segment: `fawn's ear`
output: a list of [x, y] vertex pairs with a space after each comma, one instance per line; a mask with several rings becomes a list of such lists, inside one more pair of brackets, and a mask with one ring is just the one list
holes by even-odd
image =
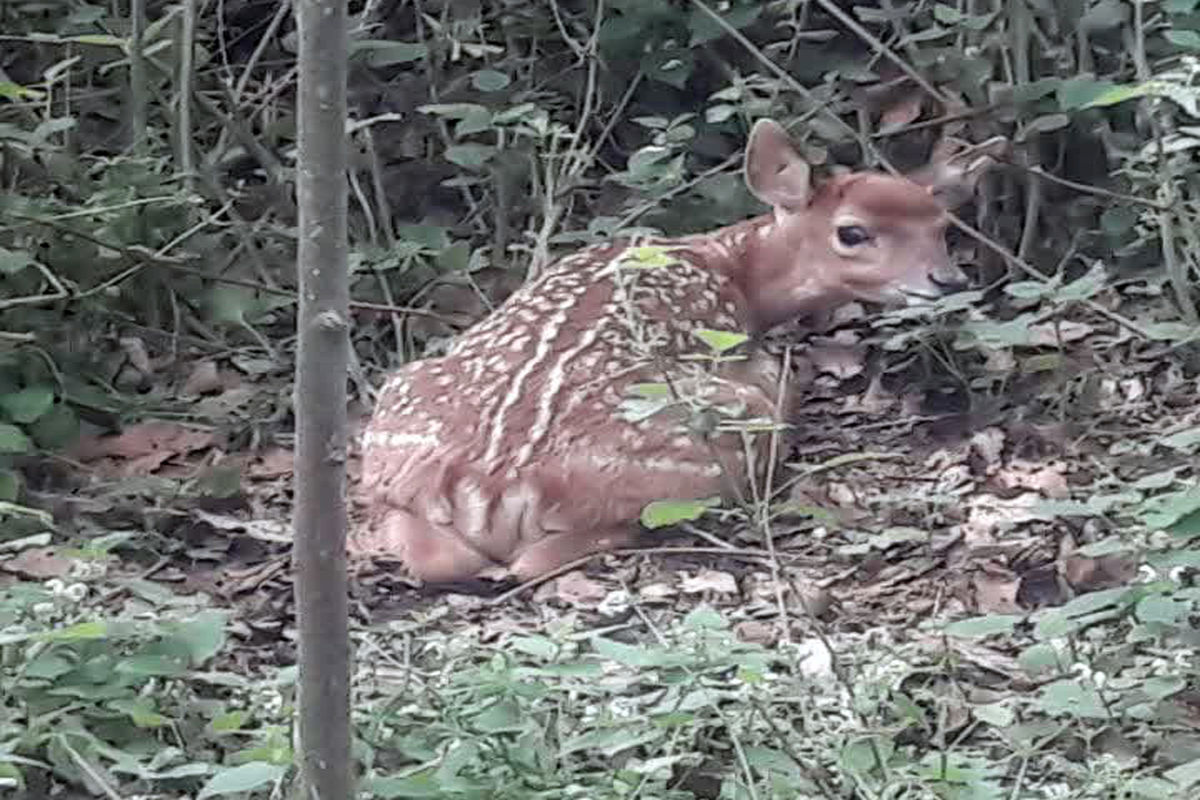
[[745, 156], [744, 177], [746, 185], [758, 199], [774, 207], [795, 212], [807, 205], [811, 197], [811, 168], [794, 147], [785, 129], [775, 121], [768, 119], [761, 119], [755, 123], [750, 135]]
[[947, 209], [954, 209], [966, 202], [974, 195], [981, 177], [997, 163], [997, 159], [1007, 151], [1009, 143], [1005, 137], [997, 136], [975, 145], [953, 152], [954, 144], [946, 139], [939, 142], [935, 149], [929, 165], [909, 176], [914, 181], [926, 186], [932, 195]]

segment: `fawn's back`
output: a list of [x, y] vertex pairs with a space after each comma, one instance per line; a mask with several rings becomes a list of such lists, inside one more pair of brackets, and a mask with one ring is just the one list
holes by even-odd
[[[943, 190], [960, 199], [991, 160], [940, 163], [927, 173], [927, 185], [868, 172], [842, 176], [813, 189], [808, 168], [777, 124], [761, 120], [752, 132], [746, 158], [746, 184], [773, 212], [706, 235], [597, 245], [564, 257], [513, 294], [498, 311], [462, 335], [445, 356], [409, 363], [388, 379], [363, 439], [362, 491], [367, 521], [351, 540], [352, 552], [400, 558], [416, 577], [436, 581], [462, 579], [499, 566], [522, 578], [540, 574], [587, 554], [632, 542], [642, 508], [653, 500], [736, 494], [762, 462], [737, 429], [737, 420], [775, 420], [781, 406], [779, 364], [755, 350], [745, 360], [717, 360], [697, 331], [760, 332], [797, 317], [826, 314], [852, 299], [896, 304], [934, 298], [966, 283], [945, 252]], [[720, 408], [722, 425], [697, 425], [698, 410]]]

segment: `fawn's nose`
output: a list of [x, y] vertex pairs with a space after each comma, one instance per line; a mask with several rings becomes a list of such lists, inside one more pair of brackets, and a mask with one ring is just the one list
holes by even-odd
[[951, 266], [941, 269], [934, 269], [929, 276], [931, 282], [944, 294], [949, 294], [965, 290], [970, 287], [970, 280], [966, 273], [957, 267]]

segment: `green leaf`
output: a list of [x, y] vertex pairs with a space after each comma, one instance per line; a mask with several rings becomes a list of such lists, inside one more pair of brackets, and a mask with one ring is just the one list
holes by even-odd
[[[713, 19], [710, 14], [702, 9], [693, 9], [688, 20], [688, 27], [691, 32], [689, 47], [693, 48], [722, 37], [727, 33], [726, 28]], [[752, 23], [759, 17], [763, 8], [762, 4], [755, 4], [736, 7], [721, 15], [722, 19], [735, 30], [743, 28]]]
[[1005, 728], [1012, 724], [1015, 719], [1015, 714], [1009, 706], [1002, 702], [979, 705], [972, 707], [972, 714], [979, 720], [996, 727]]
[[0, 453], [21, 454], [29, 452], [32, 446], [32, 442], [18, 427], [5, 423], [0, 423]]
[[42, 416], [50, 409], [54, 402], [54, 387], [47, 385], [39, 385], [25, 388], [19, 391], [0, 397], [0, 406], [12, 421], [24, 424], [32, 423]]
[[1200, 442], [1200, 426], [1199, 426], [1176, 432], [1176, 433], [1159, 440], [1160, 444], [1175, 450], [1187, 453], [1195, 449]]
[[579, 752], [593, 753], [610, 759], [622, 752], [641, 747], [651, 742], [662, 740], [665, 735], [664, 731], [656, 729], [645, 729], [635, 732], [626, 727], [615, 727], [608, 728], [596, 728], [566, 740], [558, 750], [560, 757]]
[[36, 261], [26, 253], [22, 251], [15, 251], [0, 247], [0, 273], [7, 275], [12, 275], [17, 273], [28, 267], [35, 265]]
[[1189, 687], [1187, 679], [1179, 675], [1173, 676], [1154, 676], [1146, 679], [1142, 686], [1142, 690], [1151, 698], [1157, 700], [1165, 699]]
[[680, 661], [681, 656], [676, 656], [661, 648], [646, 645], [626, 644], [596, 634], [590, 639], [597, 655], [626, 666], [641, 668], [653, 668]]
[[1094, 295], [1103, 289], [1107, 281], [1107, 273], [1102, 263], [1097, 261], [1089, 271], [1082, 276], [1058, 289], [1055, 295], [1058, 300], [1066, 302], [1084, 300]]
[[103, 46], [118, 47], [124, 48], [126, 40], [120, 37], [110, 35], [98, 34], [86, 34], [70, 37], [66, 37], [64, 40], [80, 44]]
[[1021, 652], [1018, 658], [1018, 662], [1021, 668], [1030, 675], [1035, 677], [1064, 669], [1061, 656], [1054, 646], [1044, 642], [1032, 645]]
[[361, 52], [365, 54], [364, 59], [369, 66], [377, 68], [416, 61], [425, 58], [428, 54], [428, 47], [423, 43], [379, 40], [361, 40], [351, 44], [350, 50], [351, 56]]
[[226, 642], [226, 612], [209, 610], [202, 612], [192, 619], [178, 623], [172, 638], [182, 643], [188, 651], [193, 666], [200, 666], [218, 653]]
[[1109, 236], [1124, 236], [1133, 230], [1139, 218], [1139, 213], [1135, 210], [1126, 206], [1112, 206], [1104, 211], [1101, 215], [1100, 220], [1101, 229]]
[[1007, 322], [994, 322], [986, 319], [972, 320], [965, 322], [962, 326], [963, 331], [979, 340], [982, 344], [997, 347], [1003, 347], [1027, 345], [1032, 342], [1029, 326], [1033, 318], [1031, 314], [1023, 314]]
[[651, 399], [669, 398], [671, 395], [671, 390], [669, 385], [665, 383], [639, 383], [631, 384], [626, 390], [631, 394], [642, 398]]
[[1138, 602], [1135, 613], [1140, 621], [1144, 623], [1159, 623], [1169, 625], [1177, 625], [1180, 621], [1189, 611], [1189, 604], [1179, 602], [1170, 597], [1159, 595], [1151, 595]]
[[1144, 96], [1150, 92], [1150, 87], [1143, 85], [1115, 85], [1099, 93], [1080, 107], [1085, 108], [1106, 107]]
[[101, 621], [81, 623], [41, 633], [38, 638], [51, 641], [66, 642], [107, 638], [109, 632], [107, 624]]
[[1164, 0], [1163, 5], [1164, 10], [1170, 14], [1188, 14], [1195, 10], [1198, 4], [1200, 4], [1200, 0]]
[[1200, 327], [1191, 326], [1181, 322], [1165, 321], [1141, 324], [1141, 330], [1150, 338], [1157, 341], [1176, 341], [1181, 342], [1200, 338]]
[[1185, 29], [1183, 30], [1168, 30], [1164, 33], [1164, 37], [1171, 43], [1182, 48], [1190, 50], [1200, 50], [1200, 32]]
[[171, 719], [157, 712], [148, 700], [144, 698], [133, 699], [127, 698], [114, 700], [106, 705], [129, 716], [134, 725], [140, 728], [149, 729], [162, 727], [171, 724]]
[[439, 269], [447, 273], [467, 273], [471, 262], [472, 250], [470, 244], [467, 240], [459, 240], [438, 254], [435, 261]]
[[415, 774], [398, 777], [371, 777], [362, 782], [363, 788], [373, 796], [389, 800], [400, 798], [407, 800], [419, 798], [446, 798], [447, 793], [436, 770], [428, 769]]
[[964, 27], [970, 30], [982, 30], [991, 24], [994, 14], [971, 15], [965, 14], [946, 4], [936, 4], [933, 9], [934, 18], [939, 22], [947, 25]]
[[551, 660], [560, 652], [561, 647], [552, 640], [543, 636], [516, 636], [508, 640], [508, 644], [515, 650], [547, 661]]
[[511, 79], [506, 73], [491, 69], [485, 69], [473, 73], [471, 80], [472, 85], [479, 91], [488, 92], [498, 91], [507, 87], [511, 83]]
[[461, 119], [480, 112], [488, 112], [484, 106], [473, 103], [445, 103], [441, 104], [426, 104], [418, 107], [417, 111], [451, 119]]
[[1127, 785], [1131, 800], [1178, 800], [1179, 794], [1179, 787], [1170, 781], [1160, 778], [1145, 776], [1132, 779]]
[[454, 128], [454, 135], [457, 140], [473, 134], [493, 128], [494, 119], [492, 113], [486, 109], [480, 108], [479, 110], [467, 114], [460, 118]]
[[43, 92], [28, 88], [11, 81], [0, 81], [0, 99], [13, 100], [11, 101], [38, 100], [44, 96]]
[[248, 712], [241, 710], [236, 710], [217, 715], [211, 720], [208, 727], [213, 734], [219, 734], [232, 733], [241, 730], [249, 716]]
[[483, 711], [472, 718], [475, 727], [482, 733], [492, 735], [506, 733], [518, 733], [525, 728], [524, 716], [520, 707], [515, 701], [504, 699], [493, 703]]
[[75, 666], [72, 660], [64, 655], [51, 651], [44, 651], [31, 661], [26, 662], [22, 672], [28, 677], [52, 681], [73, 671]]
[[644, 245], [627, 249], [622, 253], [619, 264], [623, 268], [656, 268], [668, 266], [678, 262], [666, 247], [655, 245]]
[[449, 246], [451, 242], [447, 228], [440, 226], [428, 224], [417, 224], [405, 223], [397, 226], [397, 234], [401, 239], [400, 244], [412, 244], [425, 251], [439, 251]]
[[1134, 513], [1147, 527], [1155, 530], [1168, 529], [1190, 516], [1200, 511], [1200, 486], [1194, 486], [1179, 491], [1158, 495], [1147, 500], [1138, 507]]
[[945, 634], [963, 638], [981, 638], [996, 634], [1009, 634], [1014, 630], [1017, 623], [1021, 621], [1022, 617], [1014, 615], [989, 615], [957, 621], [946, 626]]
[[1119, 27], [1127, 22], [1130, 15], [1128, 4], [1122, 0], [1100, 0], [1089, 8], [1079, 21], [1079, 27], [1088, 32], [1101, 32], [1111, 30]]
[[15, 502], [20, 495], [21, 481], [20, 473], [10, 469], [0, 469], [0, 502]]
[[465, 143], [447, 147], [444, 154], [447, 161], [468, 169], [480, 170], [497, 151], [493, 146], [476, 143]]
[[720, 505], [720, 498], [710, 498], [694, 500], [666, 500], [654, 501], [648, 504], [643, 508], [640, 518], [643, 525], [651, 530], [676, 524], [683, 521], [693, 521], [699, 518], [708, 509]]
[[80, 421], [74, 409], [65, 403], [56, 404], [30, 426], [29, 433], [40, 448], [47, 450], [62, 450], [78, 438], [80, 430]]
[[708, 630], [713, 631], [729, 629], [729, 622], [714, 608], [706, 604], [696, 607], [683, 618], [683, 627], [692, 630]]
[[145, 653], [122, 659], [116, 666], [116, 671], [121, 674], [143, 677], [177, 677], [186, 673], [187, 665], [185, 660], [178, 656], [156, 653]]
[[247, 323], [247, 319], [255, 315], [260, 306], [258, 294], [254, 289], [224, 284], [213, 287], [209, 294], [210, 321], [235, 325], [243, 325]]
[[1032, 281], [1021, 281], [1008, 284], [1004, 287], [1003, 291], [1010, 296], [1019, 299], [1040, 299], [1046, 296], [1053, 291], [1053, 286], [1044, 282]]
[[1088, 77], [1079, 77], [1062, 81], [1057, 90], [1057, 98], [1060, 109], [1064, 111], [1079, 110], [1087, 108], [1112, 105], [1145, 95], [1150, 87], [1143, 85], [1121, 85], [1105, 80], [1098, 80]]
[[1054, 93], [1062, 83], [1062, 78], [1043, 78], [1030, 83], [1018, 86], [1013, 88], [1013, 101], [1018, 104], [1030, 103]]
[[749, 339], [748, 335], [742, 333], [730, 331], [721, 331], [709, 329], [699, 329], [692, 332], [716, 353], [720, 354], [737, 347]]
[[218, 772], [206, 783], [197, 796], [198, 800], [209, 797], [248, 792], [276, 781], [286, 773], [287, 767], [260, 761], [255, 761], [235, 767], [224, 769]]
[[1064, 679], [1050, 684], [1043, 689], [1036, 703], [1044, 712], [1052, 716], [1064, 716], [1088, 719], [1108, 719], [1109, 713], [1097, 689], [1073, 679]]

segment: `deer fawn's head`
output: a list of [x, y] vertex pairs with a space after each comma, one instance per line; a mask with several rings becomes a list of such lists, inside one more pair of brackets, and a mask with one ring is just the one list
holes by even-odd
[[751, 263], [755, 272], [742, 280], [759, 327], [764, 329], [821, 307], [857, 300], [894, 305], [927, 302], [967, 286], [968, 278], [950, 259], [944, 237], [948, 221], [946, 212], [971, 198], [979, 180], [1007, 142], [1000, 136], [957, 156], [941, 158], [907, 179], [869, 171], [837, 176], [814, 186], [809, 165], [793, 146], [785, 130], [773, 120], [760, 120], [753, 128], [747, 148], [744, 168], [746, 185], [757, 198], [773, 207], [773, 221], [758, 241]]

